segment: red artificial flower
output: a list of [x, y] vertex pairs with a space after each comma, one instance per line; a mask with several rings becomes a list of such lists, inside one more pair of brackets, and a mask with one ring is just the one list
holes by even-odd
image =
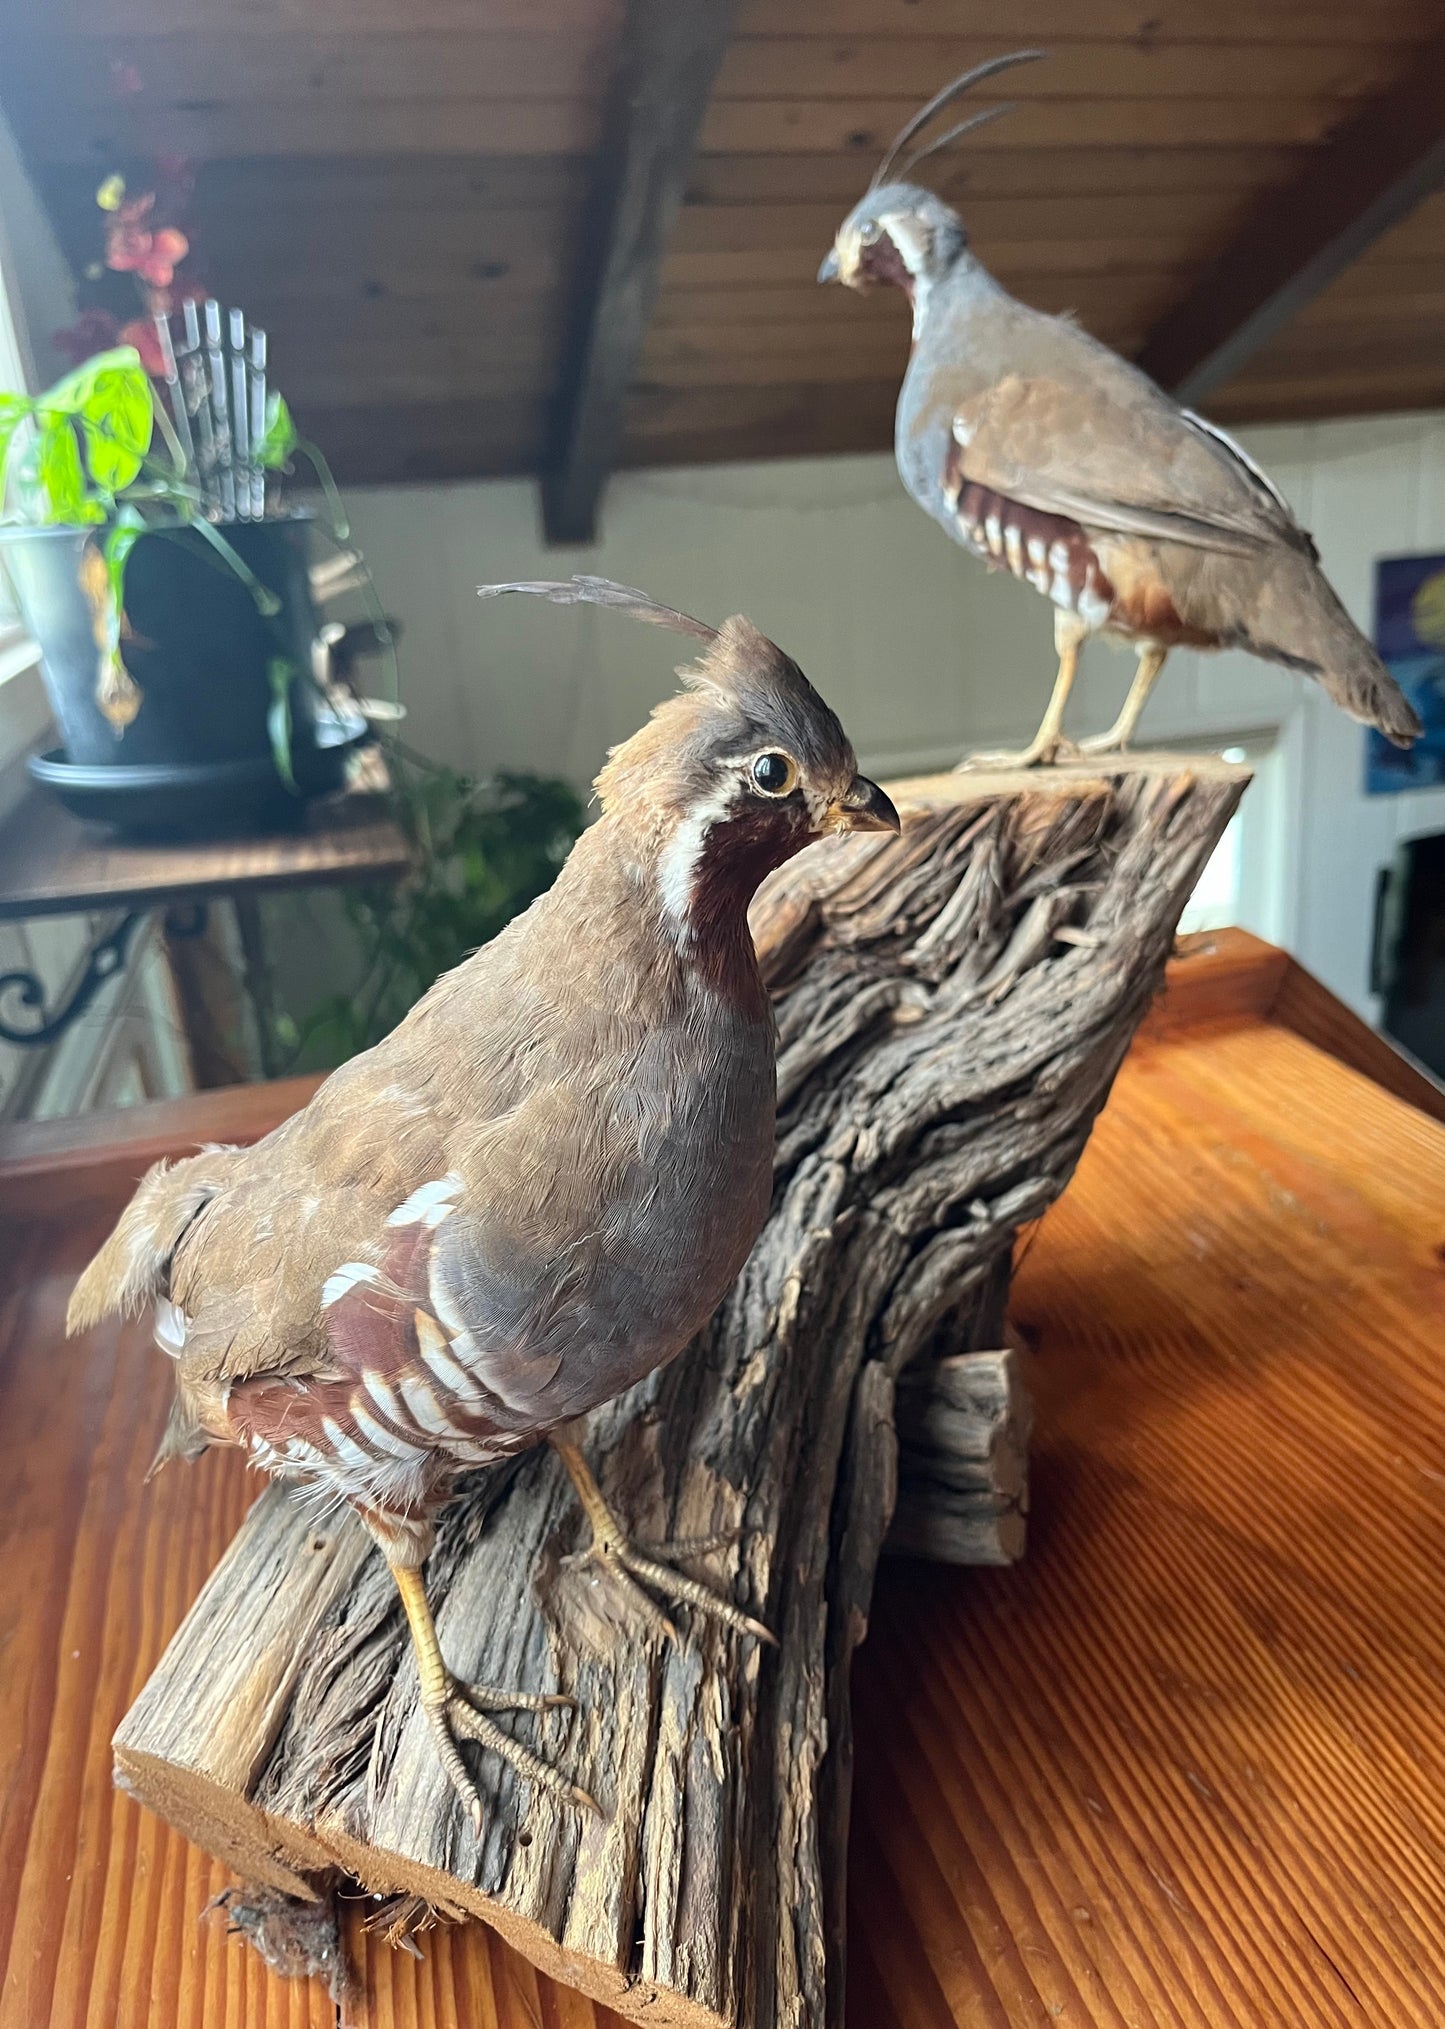
[[165, 376], [166, 364], [155, 322], [137, 319], [128, 323], [119, 330], [115, 343], [134, 347], [147, 374], [159, 378]]
[[122, 341], [116, 317], [108, 310], [92, 307], [80, 311], [74, 326], [53, 332], [53, 342], [57, 349], [69, 359], [72, 366], [77, 367], [96, 354], [110, 349]]
[[173, 279], [175, 268], [187, 255], [190, 247], [186, 236], [176, 228], [166, 226], [153, 234], [147, 256], [137, 264], [137, 271], [144, 280], [159, 288], [167, 288]]

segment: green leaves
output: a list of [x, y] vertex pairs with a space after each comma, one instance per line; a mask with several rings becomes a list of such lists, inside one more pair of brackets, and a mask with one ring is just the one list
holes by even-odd
[[294, 794], [297, 790], [293, 769], [291, 745], [292, 724], [290, 690], [296, 672], [293, 663], [285, 656], [273, 656], [268, 663], [268, 679], [272, 698], [267, 717], [268, 734], [277, 771], [287, 788]]
[[[33, 399], [15, 394], [0, 395], [0, 460], [25, 520], [41, 525], [103, 522], [114, 507], [114, 495], [137, 479], [150, 448], [155, 422], [154, 395], [136, 350], [122, 346], [94, 358], [56, 384], [48, 393]], [[20, 429], [27, 420], [35, 426], [29, 434]]]
[[75, 433], [67, 420], [58, 418], [43, 427], [39, 438], [36, 459], [36, 477], [49, 502], [49, 518], [57, 522], [75, 523], [81, 520], [83, 510], [88, 504]]
[[280, 469], [286, 465], [297, 442], [295, 426], [284, 398], [278, 392], [271, 392], [266, 403], [266, 426], [257, 461], [264, 468], [273, 470]]
[[113, 494], [134, 481], [150, 448], [156, 420], [152, 387], [137, 358], [135, 368], [110, 367], [95, 373], [78, 412], [85, 444], [86, 460], [93, 484]]
[[326, 998], [301, 1024], [298, 1060], [308, 1067], [331, 1066], [380, 1040], [436, 978], [494, 935], [549, 886], [583, 824], [583, 808], [571, 786], [559, 780], [505, 773], [481, 784], [388, 741], [385, 751], [393, 784], [392, 809], [412, 845], [412, 873], [403, 883], [348, 891], [345, 908], [363, 944], [364, 974], [352, 992]]

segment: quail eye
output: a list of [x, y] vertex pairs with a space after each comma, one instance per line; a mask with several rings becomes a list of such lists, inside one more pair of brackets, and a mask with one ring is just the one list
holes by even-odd
[[879, 239], [881, 229], [878, 222], [869, 220], [860, 227], [859, 238], [861, 244], [867, 246], [875, 244]]
[[787, 755], [779, 752], [767, 752], [755, 757], [751, 770], [753, 782], [760, 791], [769, 796], [779, 797], [788, 794], [796, 783], [798, 773], [796, 765]]

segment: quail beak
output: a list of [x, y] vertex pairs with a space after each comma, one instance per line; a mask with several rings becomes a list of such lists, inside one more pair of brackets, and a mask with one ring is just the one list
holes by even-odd
[[841, 268], [836, 244], [829, 252], [820, 266], [816, 277], [819, 284], [841, 281]]
[[858, 774], [845, 794], [828, 803], [825, 815], [827, 829], [834, 832], [877, 831], [899, 834], [901, 830], [900, 816], [891, 800], [878, 784]]

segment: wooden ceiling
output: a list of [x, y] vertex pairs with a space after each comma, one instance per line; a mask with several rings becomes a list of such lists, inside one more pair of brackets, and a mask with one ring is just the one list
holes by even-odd
[[[1208, 411], [1226, 420], [1311, 416], [1445, 404], [1445, 194], [1445, 92], [1438, 89], [1445, 0], [743, 0], [48, 0], [0, 0], [0, 98], [78, 267], [97, 251], [93, 186], [109, 168], [166, 150], [195, 158], [194, 232], [209, 284], [270, 329], [275, 377], [343, 480], [419, 480], [553, 469], [573, 491], [559, 519], [582, 527], [607, 466], [885, 447], [909, 333], [902, 299], [817, 288], [815, 269], [888, 138], [920, 101], [965, 64], [1027, 42], [1051, 55], [982, 89], [1020, 107], [932, 165], [935, 186], [961, 206], [977, 251], [1013, 291], [1047, 310], [1073, 309], [1102, 338], [1189, 383], [1180, 362], [1205, 375]], [[1231, 360], [1221, 384], [1192, 338], [1212, 322], [1209, 356]], [[1244, 331], [1243, 357], [1216, 346]]]

